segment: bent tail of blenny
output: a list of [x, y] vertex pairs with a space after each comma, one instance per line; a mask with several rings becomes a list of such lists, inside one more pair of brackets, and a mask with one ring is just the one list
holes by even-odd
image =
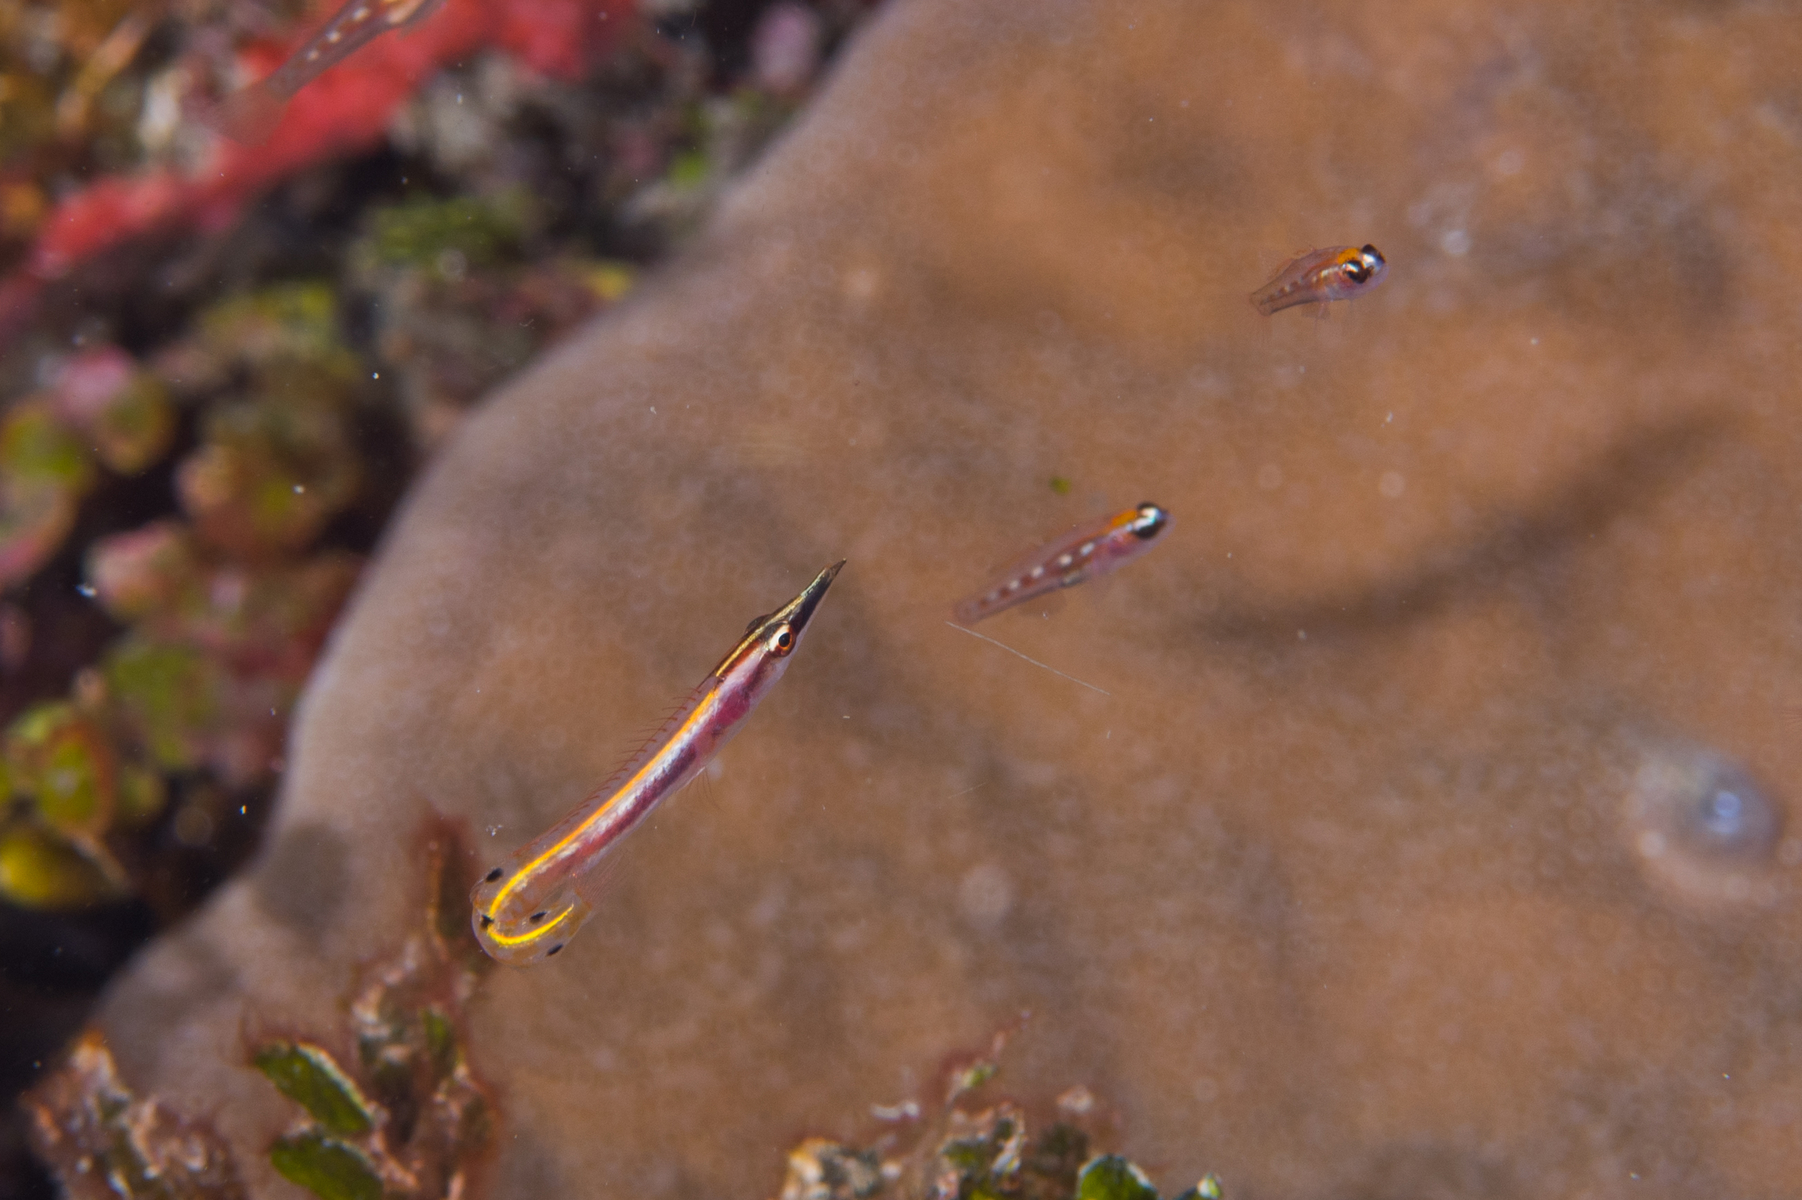
[[592, 902], [580, 889], [568, 887], [539, 902], [539, 907], [523, 920], [517, 931], [500, 926], [495, 919], [484, 911], [480, 900], [485, 891], [491, 897], [500, 885], [485, 878], [475, 889], [474, 927], [478, 942], [489, 956], [506, 965], [529, 965], [556, 956], [592, 914]]

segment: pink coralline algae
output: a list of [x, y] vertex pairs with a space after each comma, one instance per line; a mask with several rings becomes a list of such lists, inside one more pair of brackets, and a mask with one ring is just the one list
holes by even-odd
[[[632, 12], [631, 0], [447, 0], [442, 9], [417, 26], [382, 38], [304, 87], [289, 104], [265, 141], [251, 147], [220, 136], [201, 165], [185, 171], [163, 168], [128, 177], [106, 177], [62, 200], [44, 221], [24, 263], [0, 284], [0, 335], [9, 334], [26, 317], [41, 287], [104, 251], [150, 231], [182, 228], [219, 229], [234, 221], [246, 202], [282, 179], [310, 165], [363, 150], [379, 142], [398, 108], [439, 68], [488, 46], [507, 50], [530, 69], [556, 78], [573, 79], [604, 50]], [[261, 78], [275, 69], [311, 33], [311, 26], [286, 42], [246, 47], [242, 56], [248, 77]]]

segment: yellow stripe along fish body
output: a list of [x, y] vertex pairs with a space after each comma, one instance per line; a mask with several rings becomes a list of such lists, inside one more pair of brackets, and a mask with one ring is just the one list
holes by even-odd
[[743, 638], [640, 750], [569, 814], [485, 875], [472, 891], [474, 933], [485, 951], [497, 961], [523, 966], [558, 954], [590, 915], [604, 875], [603, 862], [659, 803], [688, 784], [739, 729], [754, 707], [781, 677], [818, 604], [844, 562], [825, 568], [795, 599], [750, 624]]

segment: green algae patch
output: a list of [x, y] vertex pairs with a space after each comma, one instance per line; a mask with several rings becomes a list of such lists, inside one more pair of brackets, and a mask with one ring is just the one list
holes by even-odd
[[[1007, 1200], [1160, 1200], [1160, 1194], [1140, 1168], [1121, 1155], [1108, 1154], [1084, 1161], [1089, 1134], [1066, 1119], [1055, 1122], [1035, 1137], [1028, 1138], [1019, 1107], [1004, 1101], [989, 1109], [949, 1112], [943, 1125], [931, 1122], [912, 1151], [894, 1153], [895, 1134], [884, 1135], [875, 1147], [858, 1147], [823, 1138], [808, 1138], [790, 1152], [780, 1200]], [[1222, 1200], [1223, 1190], [1212, 1175], [1179, 1195], [1176, 1200]]]
[[201, 315], [184, 366], [206, 365], [199, 378], [188, 382], [213, 383], [245, 371], [254, 392], [273, 393], [294, 403], [332, 401], [360, 372], [359, 360], [344, 344], [340, 331], [337, 290], [333, 283], [311, 280], [276, 284], [222, 300]]
[[[130, 891], [130, 878], [105, 841], [120, 824], [141, 823], [161, 807], [161, 781], [146, 779], [138, 765], [119, 760], [101, 705], [91, 696], [80, 703], [44, 702], [27, 709], [7, 730], [0, 749], [7, 812], [0, 816], [0, 897], [31, 909], [70, 911], [113, 899]], [[89, 691], [98, 686], [98, 678], [89, 676]]]
[[331, 1137], [315, 1132], [308, 1132], [279, 1139], [270, 1150], [271, 1165], [284, 1178], [326, 1200], [381, 1200], [384, 1194], [381, 1179], [367, 1158], [355, 1148]]
[[1077, 1200], [1159, 1200], [1159, 1194], [1144, 1174], [1126, 1158], [1116, 1155], [1104, 1155], [1093, 1160], [1082, 1171], [1078, 1181]]
[[436, 1007], [428, 1007], [419, 1015], [426, 1056], [434, 1081], [448, 1078], [461, 1062], [461, 1049], [454, 1024], [448, 1015]]
[[[114, 634], [97, 627], [90, 614], [57, 619], [89, 641], [62, 697], [35, 697], [0, 740], [7, 778], [0, 818], [0, 898], [38, 909], [70, 909], [137, 894], [168, 920], [193, 903], [196, 879], [222, 873], [248, 848], [239, 817], [258, 809], [281, 766], [283, 726], [328, 629], [361, 566], [356, 554], [314, 544], [362, 492], [357, 434], [367, 372], [344, 343], [336, 284], [302, 281], [252, 290], [210, 305], [179, 340], [145, 361], [111, 344], [91, 345], [53, 364], [37, 390], [0, 409], [0, 588], [28, 578], [60, 551], [87, 496], [97, 492], [103, 509], [121, 478], [164, 467], [183, 512], [100, 537], [84, 548], [86, 579], [64, 604], [75, 610], [96, 604], [126, 628]], [[11, 656], [31, 655], [33, 613], [9, 600], [0, 604]], [[173, 829], [158, 820], [174, 807]]]
[[315, 1041], [271, 1041], [253, 1052], [251, 1063], [311, 1118], [269, 1146], [269, 1162], [284, 1177], [325, 1200], [427, 1200], [471, 1194], [470, 1172], [492, 1139], [495, 1109], [486, 1087], [471, 1073], [463, 1045], [461, 1010], [480, 977], [470, 956], [482, 957], [464, 925], [453, 942], [442, 936], [445, 897], [470, 885], [457, 868], [468, 859], [458, 829], [434, 819], [420, 833], [426, 867], [425, 902], [419, 929], [394, 958], [372, 964], [349, 1006], [348, 1028], [333, 1035], [347, 1038], [356, 1052], [340, 1061]]
[[[876, 1113], [890, 1127], [864, 1147], [816, 1137], [801, 1142], [788, 1156], [787, 1175], [778, 1200], [1160, 1200], [1160, 1194], [1139, 1166], [1119, 1154], [1093, 1154], [1091, 1121], [1104, 1131], [1114, 1124], [1099, 1115], [1094, 1097], [1085, 1087], [1072, 1087], [1056, 1099], [1056, 1118], [1038, 1127], [1027, 1117], [1027, 1106], [1005, 1097], [983, 1102], [979, 1094], [998, 1076], [1006, 1043], [1019, 1030], [1019, 1024], [999, 1031], [986, 1052], [956, 1060], [943, 1071], [943, 1104], [935, 1110], [914, 1100]], [[1176, 1200], [1222, 1200], [1221, 1184], [1210, 1174]]]
[[55, 484], [79, 492], [92, 482], [94, 469], [92, 457], [77, 434], [56, 418], [50, 407], [42, 403], [22, 403], [15, 405], [0, 424], [0, 464], [13, 479], [23, 482]]
[[0, 895], [24, 908], [63, 912], [83, 908], [115, 895], [115, 888], [107, 872], [69, 843], [35, 822], [17, 821], [0, 831]]
[[126, 720], [138, 735], [155, 764], [166, 771], [190, 769], [199, 758], [198, 734], [212, 724], [219, 708], [218, 693], [223, 689], [216, 669], [202, 651], [190, 646], [155, 641], [139, 637], [126, 637], [109, 650], [103, 665], [107, 680]]
[[94, 721], [67, 702], [49, 702], [29, 708], [8, 730], [6, 753], [13, 763], [13, 781], [32, 797], [38, 816], [51, 826], [70, 835], [97, 834], [109, 825], [116, 797], [116, 765], [105, 733]]
[[163, 457], [175, 434], [176, 417], [167, 388], [151, 374], [139, 371], [91, 417], [88, 426], [99, 458], [106, 467], [122, 475], [131, 476], [140, 473]]
[[[349, 1003], [346, 1024], [318, 1035], [267, 1041], [250, 1051], [249, 1062], [302, 1112], [267, 1148], [267, 1163], [283, 1178], [324, 1200], [443, 1200], [480, 1194], [472, 1174], [492, 1141], [497, 1111], [487, 1088], [471, 1073], [464, 1045], [462, 1010], [481, 976], [470, 964], [484, 957], [464, 926], [458, 946], [439, 936], [445, 897], [469, 886], [458, 867], [469, 859], [460, 829], [435, 818], [423, 827], [413, 856], [425, 862], [423, 902], [416, 931], [393, 957], [372, 962]], [[124, 1088], [102, 1036], [91, 1031], [23, 1102], [31, 1118], [34, 1146], [72, 1200], [244, 1200], [231, 1148], [206, 1120], [189, 1120], [153, 1096], [140, 1098]], [[0, 873], [4, 873], [10, 848], [37, 827], [16, 822], [0, 834]], [[355, 1055], [336, 1056], [320, 1043], [335, 1038], [355, 1046]]]
[[517, 250], [530, 224], [530, 200], [524, 193], [511, 189], [490, 198], [459, 196], [443, 199], [420, 197], [372, 212], [370, 237], [363, 251], [382, 264], [406, 266], [439, 266], [443, 254], [459, 255], [461, 268], [487, 266]]
[[997, 1073], [998, 1064], [991, 1060], [980, 1060], [961, 1069], [954, 1077], [952, 1088], [954, 1094], [973, 1091], [987, 1083]]
[[253, 1057], [253, 1065], [285, 1095], [300, 1104], [327, 1132], [342, 1136], [354, 1136], [368, 1133], [376, 1122], [369, 1101], [324, 1048], [303, 1043], [276, 1043], [260, 1049]]

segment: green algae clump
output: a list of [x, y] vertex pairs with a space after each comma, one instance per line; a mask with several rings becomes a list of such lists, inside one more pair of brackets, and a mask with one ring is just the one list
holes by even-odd
[[[777, 1200], [1160, 1200], [1160, 1194], [1138, 1166], [1118, 1154], [1093, 1155], [1088, 1125], [1096, 1106], [1089, 1090], [1076, 1086], [1057, 1098], [1057, 1118], [1035, 1134], [1030, 1129], [1025, 1107], [1010, 1098], [977, 1105], [975, 1096], [999, 1074], [1002, 1052], [1018, 1026], [998, 1032], [987, 1051], [955, 1063], [944, 1073], [943, 1105], [933, 1112], [912, 1101], [889, 1112], [883, 1120], [906, 1122], [862, 1146], [816, 1137], [804, 1140], [789, 1153], [786, 1179]], [[1210, 1174], [1176, 1200], [1222, 1200], [1221, 1184]]]
[[108, 874], [64, 840], [36, 823], [14, 822], [0, 832], [0, 894], [22, 907], [49, 910], [79, 909], [114, 894], [114, 885]]
[[273, 1043], [258, 1050], [251, 1061], [283, 1094], [300, 1104], [329, 1133], [342, 1136], [360, 1136], [374, 1128], [375, 1118], [369, 1102], [323, 1047], [301, 1042], [297, 1043]]
[[280, 1175], [325, 1200], [425, 1200], [467, 1194], [469, 1173], [492, 1137], [494, 1102], [468, 1067], [460, 1030], [461, 1007], [485, 969], [475, 961], [481, 956], [463, 925], [456, 940], [445, 938], [444, 908], [460, 903], [472, 881], [455, 867], [466, 860], [458, 832], [434, 821], [422, 833], [427, 870], [427, 896], [422, 927], [393, 960], [378, 964], [350, 1006], [350, 1038], [355, 1048], [354, 1066], [347, 1066], [316, 1041], [271, 1041], [252, 1052], [251, 1064], [306, 1112], [309, 1120], [271, 1144], [268, 1161]]
[[280, 1175], [325, 1200], [382, 1200], [384, 1193], [381, 1179], [367, 1157], [354, 1147], [317, 1131], [310, 1130], [278, 1139], [270, 1151], [271, 1164]]

